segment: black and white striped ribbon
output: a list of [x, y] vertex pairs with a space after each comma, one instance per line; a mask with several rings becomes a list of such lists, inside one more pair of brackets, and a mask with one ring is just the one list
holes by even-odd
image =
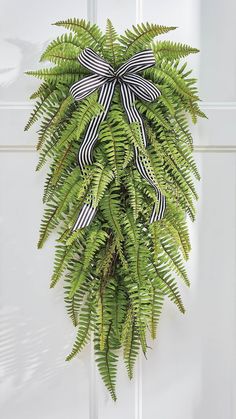
[[[155, 64], [155, 59], [152, 50], [147, 50], [137, 53], [115, 71], [113, 67], [90, 48], [85, 48], [78, 58], [79, 62], [94, 74], [77, 82], [71, 87], [70, 91], [75, 100], [80, 101], [98, 89], [100, 89], [98, 101], [102, 106], [103, 110], [100, 114], [92, 119], [89, 124], [78, 153], [78, 163], [82, 171], [86, 165], [92, 164], [92, 156], [93, 148], [98, 138], [98, 133], [101, 122], [105, 120], [107, 114], [110, 106], [116, 84], [119, 83], [123, 105], [130, 123], [134, 122], [138, 122], [141, 128], [142, 140], [145, 147], [147, 146], [146, 135], [142, 118], [135, 106], [135, 97], [151, 102], [155, 100], [160, 95], [160, 91], [151, 83], [136, 73], [147, 69]], [[139, 154], [139, 150], [135, 146], [135, 160], [137, 168], [142, 177], [153, 187], [156, 193], [158, 201], [158, 205], [154, 204], [150, 219], [150, 223], [162, 219], [164, 215], [166, 203], [166, 198], [159, 190], [152, 176], [147, 169], [145, 165], [145, 159]], [[96, 208], [90, 203], [85, 203], [80, 211], [72, 231], [88, 226], [92, 220], [96, 212]]]

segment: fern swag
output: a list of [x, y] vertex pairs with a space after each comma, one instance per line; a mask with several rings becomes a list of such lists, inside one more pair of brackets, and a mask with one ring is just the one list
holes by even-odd
[[[187, 114], [191, 115], [193, 122], [204, 115], [199, 108], [196, 81], [180, 59], [198, 50], [187, 45], [165, 41], [154, 41], [155, 37], [176, 28], [153, 24], [140, 24], [119, 36], [108, 19], [105, 34], [96, 25], [77, 18], [55, 23], [71, 31], [60, 36], [50, 44], [42, 55], [41, 61], [50, 61], [54, 66], [27, 73], [44, 81], [31, 97], [36, 103], [25, 129], [29, 129], [37, 120], [41, 119], [37, 149], [41, 152], [37, 170], [47, 161], [49, 165], [43, 198], [46, 207], [41, 226], [38, 246], [40, 249], [51, 232], [56, 229], [58, 236], [56, 248], [54, 269], [51, 280], [51, 288], [63, 277], [65, 284], [65, 302], [69, 316], [77, 330], [77, 337], [67, 360], [71, 360], [82, 350], [89, 340], [93, 338], [98, 367], [104, 382], [114, 400], [116, 396], [115, 386], [118, 357], [122, 349], [128, 376], [132, 379], [136, 358], [141, 350], [146, 357], [149, 334], [154, 340], [165, 297], [171, 300], [183, 314], [184, 306], [178, 289], [177, 276], [188, 286], [189, 282], [184, 264], [188, 257], [190, 246], [186, 215], [193, 221], [195, 216], [194, 202], [197, 197], [194, 178], [199, 179], [199, 174], [192, 155], [192, 138], [188, 125]], [[119, 89], [115, 89], [106, 119], [100, 125], [99, 136], [94, 152], [94, 163], [81, 170], [76, 163], [79, 147], [90, 121], [102, 112], [102, 107], [98, 100], [98, 90], [80, 102], [74, 102], [69, 90], [72, 84], [90, 74], [78, 61], [78, 55], [86, 48], [91, 48], [116, 69], [137, 52], [152, 49], [157, 64], [141, 73], [143, 77], [153, 83], [161, 93], [159, 99], [151, 103], [136, 99], [136, 106], [144, 122], [148, 144], [146, 149], [140, 140], [139, 124], [129, 123], [122, 104]], [[166, 200], [167, 206], [163, 220], [148, 223], [153, 204], [159, 205], [154, 189], [140, 175], [134, 163], [134, 151], [135, 147], [143, 158], [148, 170]], [[98, 209], [95, 217], [88, 227], [72, 231], [79, 211], [89, 195]]]

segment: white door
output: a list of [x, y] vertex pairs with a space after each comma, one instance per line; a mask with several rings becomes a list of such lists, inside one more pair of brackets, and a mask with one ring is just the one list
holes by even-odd
[[[236, 206], [235, 168], [236, 136], [236, 67], [235, 26], [236, 6], [235, 0], [118, 0], [72, 0], [62, 1], [0, 0], [1, 25], [0, 98], [1, 243], [0, 314], [0, 419], [232, 419], [236, 419], [235, 366], [236, 340], [235, 216]], [[71, 364], [64, 361], [73, 341], [74, 330], [65, 313], [61, 284], [52, 292], [48, 287], [53, 255], [53, 240], [49, 240], [43, 251], [36, 250], [39, 224], [42, 213], [41, 195], [45, 173], [35, 174], [37, 155], [35, 151], [36, 132], [24, 133], [23, 128], [31, 108], [27, 98], [38, 83], [22, 74], [25, 70], [37, 68], [40, 51], [50, 39], [60, 35], [62, 31], [49, 23], [70, 17], [88, 18], [104, 27], [108, 16], [120, 32], [133, 23], [147, 21], [180, 27], [168, 38], [201, 48], [201, 54], [188, 60], [199, 78], [200, 95], [203, 100], [202, 107], [209, 117], [194, 128], [195, 153], [202, 175], [197, 221], [191, 229], [193, 249], [188, 267], [192, 284], [190, 290], [182, 290], [188, 313], [183, 318], [171, 304], [166, 303], [159, 330], [158, 339], [149, 355], [149, 360], [139, 359], [134, 382], [129, 382], [121, 363], [118, 376], [118, 400], [115, 405], [110, 399], [96, 371], [92, 351], [88, 348]]]

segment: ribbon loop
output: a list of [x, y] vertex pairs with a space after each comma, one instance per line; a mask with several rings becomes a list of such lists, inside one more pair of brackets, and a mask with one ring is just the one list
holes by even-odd
[[[109, 109], [113, 95], [116, 83], [119, 82], [121, 90], [121, 95], [124, 108], [130, 123], [138, 121], [141, 131], [142, 140], [145, 147], [147, 146], [147, 140], [143, 121], [135, 105], [135, 99], [136, 97], [149, 102], [156, 100], [160, 93], [156, 86], [136, 73], [147, 69], [155, 64], [155, 59], [152, 50], [148, 50], [137, 53], [115, 71], [112, 66], [97, 54], [91, 48], [85, 48], [79, 56], [78, 59], [81, 64], [93, 73], [93, 74], [77, 82], [71, 87], [70, 91], [75, 100], [82, 100], [99, 88], [100, 90], [98, 101], [103, 107], [102, 112], [91, 120], [81, 144], [78, 154], [78, 163], [82, 171], [86, 165], [92, 164], [92, 160], [93, 148], [98, 138], [98, 134], [100, 123], [105, 119]], [[150, 223], [163, 218], [166, 204], [166, 199], [157, 186], [154, 180], [146, 167], [145, 160], [139, 153], [138, 148], [134, 146], [136, 166], [140, 174], [154, 189], [157, 197], [158, 204], [154, 204], [150, 219]], [[72, 231], [88, 226], [95, 215], [97, 209], [93, 207], [92, 203], [85, 202], [81, 209]]]
[[160, 92], [153, 84], [142, 77], [139, 75], [130, 73], [123, 76], [122, 77], [122, 81], [124, 81], [134, 93], [135, 95], [141, 99], [146, 101], [151, 102], [155, 100], [160, 96]]
[[95, 52], [91, 49], [89, 48], [85, 48], [81, 53], [78, 58], [79, 61], [81, 65], [82, 65], [90, 71], [98, 75], [108, 77], [114, 77], [114, 70], [112, 66]]
[[92, 75], [91, 75], [75, 83], [70, 89], [70, 91], [75, 100], [79, 101], [85, 98], [91, 94], [104, 84], [107, 80], [104, 76]]
[[136, 73], [140, 71], [144, 71], [146, 69], [155, 65], [155, 58], [153, 53], [152, 50], [148, 50], [137, 53], [130, 58], [127, 62], [120, 66], [120, 67], [116, 73], [120, 77], [129, 72]]

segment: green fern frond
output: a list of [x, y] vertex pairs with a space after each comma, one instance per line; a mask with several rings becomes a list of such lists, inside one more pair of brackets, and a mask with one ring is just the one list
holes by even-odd
[[45, 242], [49, 236], [52, 231], [57, 227], [58, 223], [58, 221], [55, 216], [57, 208], [57, 206], [53, 204], [48, 204], [46, 209], [45, 209], [43, 218], [41, 223], [40, 230], [40, 235], [38, 243], [38, 249], [42, 248]]
[[54, 89], [54, 92], [57, 88], [54, 84], [46, 83], [48, 82], [43, 82], [38, 88], [36, 91], [31, 94], [30, 98], [31, 100], [33, 99], [42, 98], [46, 95], [47, 97], [48, 93], [49, 92], [53, 92]]
[[71, 351], [69, 355], [67, 356], [66, 361], [69, 361], [75, 357], [84, 347], [87, 343], [90, 337], [90, 332], [92, 327], [93, 317], [93, 304], [92, 300], [88, 296], [87, 300], [81, 310], [79, 317], [78, 323], [79, 325], [75, 342]]
[[67, 125], [65, 129], [61, 134], [61, 138], [57, 145], [57, 151], [60, 151], [69, 145], [71, 141], [77, 140], [80, 138], [86, 127], [92, 118], [98, 115], [102, 110], [102, 106], [98, 103], [97, 98], [97, 93], [95, 93], [90, 96], [82, 101], [78, 107], [71, 116], [70, 120]]
[[152, 300], [151, 307], [150, 326], [151, 339], [156, 339], [157, 331], [157, 326], [158, 326], [164, 302], [164, 296], [162, 292], [153, 284], [152, 287], [151, 292]]
[[165, 129], [167, 130], [171, 130], [172, 128], [170, 121], [166, 120], [165, 117], [161, 111], [160, 107], [158, 107], [158, 104], [148, 103], [141, 103], [141, 102], [137, 104], [137, 109], [148, 118], [148, 120], [153, 122], [157, 127], [161, 126]]
[[108, 118], [108, 122], [104, 121], [101, 128], [100, 133], [100, 137], [103, 144], [104, 142], [104, 149], [106, 153], [106, 156], [110, 165], [114, 168], [115, 177], [119, 183], [119, 181], [122, 169], [123, 169], [124, 157], [124, 151], [125, 145], [121, 128], [115, 121], [110, 121]]
[[[170, 300], [174, 302], [182, 313], [185, 313], [185, 310], [176, 282], [172, 276], [166, 270], [159, 268], [160, 269], [156, 268], [153, 264], [156, 275], [155, 278], [155, 283], [156, 285], [164, 295], [168, 296]], [[162, 258], [160, 258], [160, 259], [162, 263]]]
[[130, 205], [133, 210], [133, 215], [135, 220], [137, 219], [139, 215], [142, 211], [142, 195], [138, 188], [133, 170], [129, 170], [129, 175], [125, 181], [125, 185], [126, 185], [129, 196], [130, 201]]
[[64, 27], [74, 32], [80, 41], [83, 48], [89, 47], [96, 50], [100, 51], [102, 49], [103, 41], [103, 36], [101, 31], [97, 25], [87, 22], [83, 19], [78, 19], [72, 18], [74, 19], [68, 19], [64, 21], [59, 21], [53, 24], [55, 25]]
[[181, 210], [174, 205], [169, 204], [169, 208], [166, 213], [166, 217], [164, 221], [168, 226], [167, 230], [169, 231], [169, 225], [173, 230], [174, 228], [174, 232], [172, 235], [177, 235], [180, 248], [186, 259], [188, 258], [189, 253], [191, 249], [190, 240], [188, 229], [187, 219], [186, 218], [183, 214]]
[[90, 267], [96, 253], [99, 249], [104, 243], [107, 236], [107, 233], [99, 229], [94, 227], [90, 232], [88, 236], [86, 241], [87, 245], [83, 253], [81, 260], [79, 260], [77, 264], [77, 268], [71, 282], [71, 289], [69, 294], [69, 298], [73, 297], [76, 292], [83, 283], [88, 275], [88, 271]]
[[27, 71], [26, 74], [43, 80], [49, 83], [54, 84], [64, 83], [68, 85], [71, 85], [77, 81], [82, 77], [80, 76], [86, 75], [86, 71], [81, 68], [79, 62], [70, 62], [68, 63], [66, 62], [51, 68], [46, 68], [34, 71]]
[[168, 235], [164, 235], [166, 236], [160, 239], [161, 248], [164, 250], [164, 254], [162, 256], [162, 262], [167, 261], [165, 265], [169, 265], [172, 270], [176, 272], [179, 277], [182, 278], [186, 285], [189, 286], [189, 282], [186, 270], [183, 264], [183, 261], [180, 255], [177, 247], [175, 243], [173, 245], [172, 241], [172, 237]]
[[122, 337], [123, 351], [124, 361], [126, 366], [129, 379], [133, 379], [133, 374], [135, 363], [137, 359], [139, 353], [140, 343], [137, 327], [135, 323], [135, 319], [131, 308], [129, 308], [126, 317], [123, 329]]
[[125, 56], [129, 56], [133, 54], [138, 51], [145, 49], [149, 46], [150, 43], [156, 36], [161, 35], [170, 31], [176, 29], [176, 27], [170, 27], [154, 24], [142, 23], [135, 26], [133, 24], [132, 29], [134, 30], [126, 30], [124, 36], [120, 36], [120, 41], [125, 47]]
[[96, 207], [103, 197], [109, 185], [113, 179], [114, 175], [113, 170], [109, 167], [104, 167], [101, 163], [95, 162], [94, 164], [96, 167], [95, 173], [93, 179], [91, 188], [91, 192], [92, 200], [94, 207]]
[[54, 156], [54, 163], [52, 166], [51, 186], [54, 188], [55, 187], [59, 184], [59, 185], [63, 183], [64, 176], [67, 176], [68, 172], [68, 167], [69, 169], [69, 174], [76, 166], [76, 162], [78, 151], [78, 142], [74, 137], [74, 141], [72, 141], [66, 146], [68, 147], [64, 147], [61, 153], [55, 153]]
[[107, 192], [104, 196], [101, 202], [101, 208], [105, 217], [106, 221], [109, 225], [114, 231], [116, 235], [119, 240], [123, 240], [122, 228], [121, 225], [122, 213], [122, 209], [120, 205], [119, 198], [118, 189], [114, 186], [109, 188]]
[[40, 98], [40, 100], [36, 102], [36, 103], [29, 119], [25, 127], [25, 131], [26, 131], [41, 117], [42, 117], [45, 112], [47, 112], [48, 106], [49, 105], [50, 106], [52, 102], [54, 103], [55, 98], [57, 103], [58, 102], [57, 93], [56, 93], [49, 88], [45, 87], [43, 94]]
[[65, 62], [77, 62], [78, 56], [83, 48], [78, 38], [69, 33], [70, 34], [64, 34], [51, 42], [46, 49], [42, 55], [40, 61], [49, 61], [55, 64], [59, 64]]
[[103, 46], [103, 49], [105, 52], [108, 60], [115, 68], [118, 62], [119, 62], [121, 53], [122, 53], [120, 44], [118, 42], [118, 35], [110, 19], [107, 19], [106, 29]]
[[129, 284], [128, 289], [130, 299], [133, 310], [135, 316], [137, 329], [140, 342], [143, 353], [146, 354], [147, 348], [146, 333], [148, 324], [150, 320], [151, 308], [150, 289], [150, 285], [147, 281], [146, 283], [142, 285], [136, 284], [138, 283]]
[[167, 85], [174, 91], [183, 98], [190, 100], [199, 100], [195, 93], [190, 89], [183, 77], [178, 74], [172, 66], [170, 62], [166, 61], [162, 61], [157, 67], [146, 70], [146, 73], [149, 74], [153, 81], [157, 83], [161, 87], [162, 83]]
[[53, 288], [59, 280], [65, 271], [69, 263], [70, 264], [71, 263], [71, 259], [74, 255], [75, 252], [77, 254], [78, 250], [78, 246], [73, 246], [73, 245], [66, 247], [65, 246], [60, 244], [56, 246], [56, 249], [54, 261], [54, 267], [53, 274], [51, 279], [51, 283], [50, 287]]
[[83, 287], [82, 287], [76, 292], [72, 298], [69, 298], [70, 286], [70, 277], [65, 277], [64, 294], [64, 298], [66, 310], [68, 314], [71, 319], [74, 326], [78, 326], [79, 314], [80, 309], [84, 301], [84, 298], [87, 293], [87, 284], [85, 283]]
[[110, 393], [113, 400], [116, 401], [117, 397], [116, 394], [116, 379], [118, 359], [118, 355], [115, 349], [118, 349], [117, 344], [112, 332], [112, 324], [110, 324], [107, 335], [105, 344], [103, 350], [100, 349], [100, 345], [97, 339], [95, 341], [95, 346], [94, 344], [95, 350], [96, 360], [98, 367], [100, 373], [104, 383]]
[[179, 43], [175, 43], [170, 41], [160, 41], [154, 44], [152, 44], [152, 48], [156, 56], [157, 60], [164, 58], [164, 59], [177, 60], [186, 56], [190, 54], [194, 54], [199, 52], [199, 50], [195, 48], [193, 48], [188, 45]]

